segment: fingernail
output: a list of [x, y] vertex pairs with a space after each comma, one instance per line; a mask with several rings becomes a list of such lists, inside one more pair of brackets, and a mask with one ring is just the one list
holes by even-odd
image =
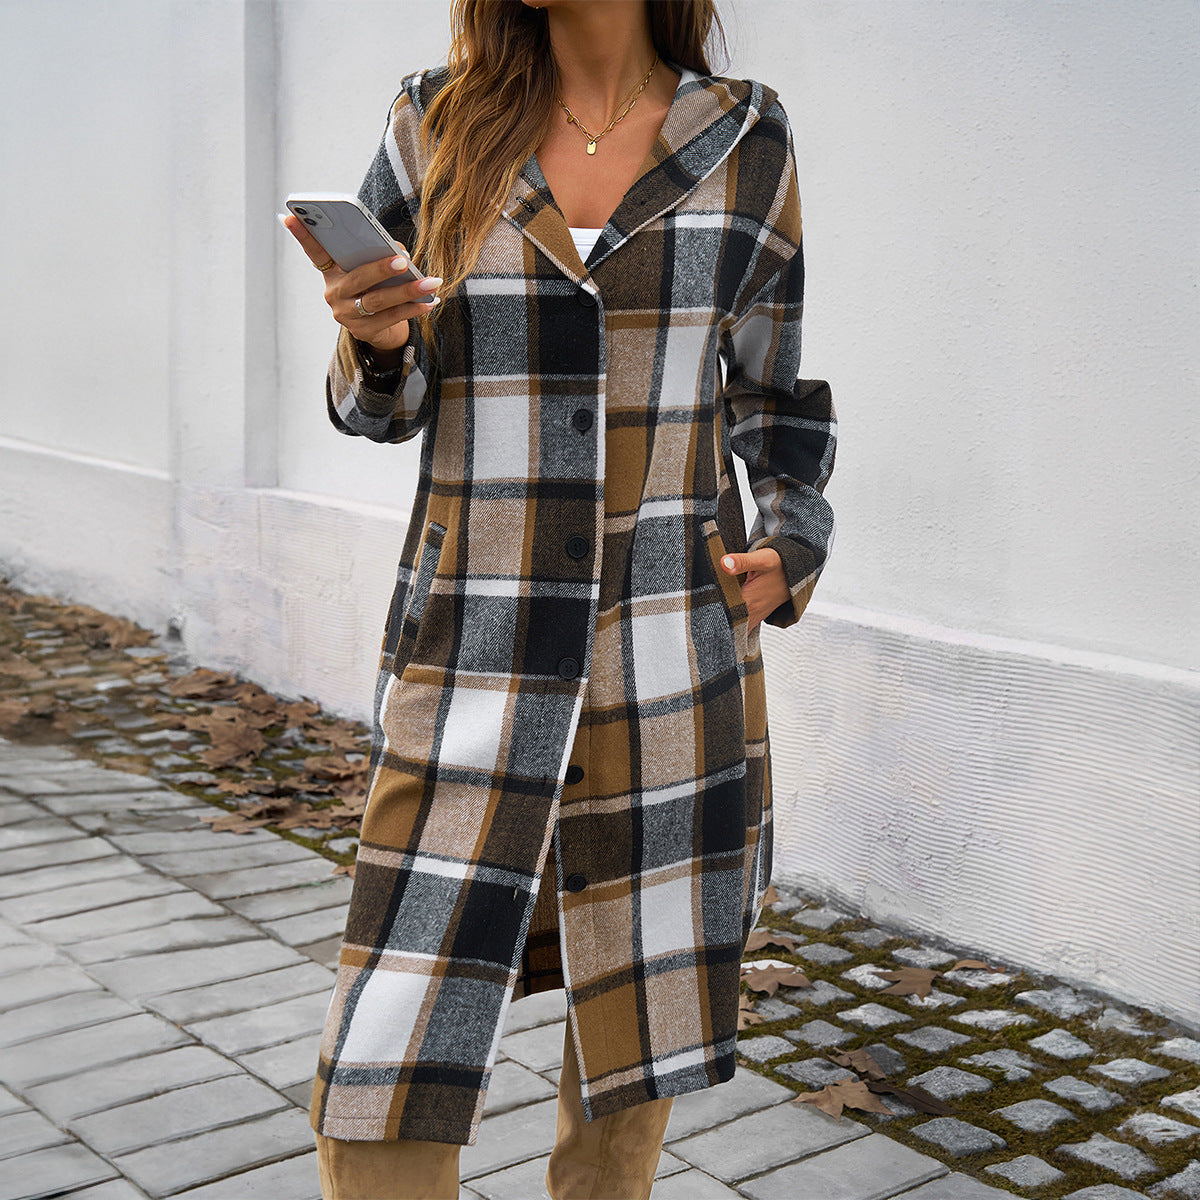
[[435, 296], [425, 298], [423, 302], [432, 308], [440, 303], [440, 297]]
[[725, 568], [729, 570], [733, 570], [735, 565], [734, 560], [731, 556], [726, 556], [722, 559], [722, 563]]
[[276, 212], [276, 218], [283, 228], [289, 232], [291, 232], [285, 224], [286, 214]]
[[392, 269], [396, 271], [402, 271], [406, 269], [408, 265], [408, 261], [403, 257], [397, 257], [392, 260], [391, 265]]
[[418, 286], [418, 290], [429, 292], [435, 291], [442, 283], [443, 279], [440, 277], [429, 276], [421, 280]]

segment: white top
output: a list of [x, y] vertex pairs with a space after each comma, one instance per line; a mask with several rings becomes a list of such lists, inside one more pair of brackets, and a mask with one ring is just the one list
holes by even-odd
[[578, 252], [580, 259], [585, 262], [599, 236], [603, 231], [603, 227], [599, 228], [569, 227], [570, 231]]

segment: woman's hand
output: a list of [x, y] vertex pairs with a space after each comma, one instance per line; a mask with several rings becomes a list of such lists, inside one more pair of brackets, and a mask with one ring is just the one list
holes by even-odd
[[385, 356], [398, 358], [409, 337], [409, 320], [428, 312], [431, 307], [425, 300], [443, 281], [437, 277], [428, 277], [413, 283], [386, 287], [379, 286], [386, 280], [405, 270], [408, 265], [407, 251], [402, 255], [366, 264], [348, 273], [343, 271], [335, 264], [325, 267], [331, 260], [329, 255], [298, 218], [289, 213], [282, 222], [325, 278], [325, 298], [336, 321], [347, 329], [357, 340], [367, 343]]
[[748, 628], [752, 630], [777, 607], [789, 598], [790, 592], [778, 552], [768, 546], [748, 553], [726, 554], [721, 560], [721, 567], [733, 575], [747, 573], [740, 587], [749, 613]]

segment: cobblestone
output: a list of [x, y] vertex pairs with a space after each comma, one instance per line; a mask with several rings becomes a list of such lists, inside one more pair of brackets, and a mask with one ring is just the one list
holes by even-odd
[[1164, 1097], [1160, 1102], [1164, 1106], [1180, 1110], [1200, 1122], [1200, 1086], [1189, 1091], [1175, 1093]]
[[954, 1117], [937, 1117], [922, 1124], [913, 1126], [912, 1133], [925, 1140], [936, 1144], [952, 1156], [959, 1157], [991, 1150], [1004, 1149], [1007, 1144], [1003, 1137]]
[[838, 1066], [822, 1058], [811, 1058], [805, 1060], [784, 1064], [778, 1068], [779, 1073], [806, 1084], [817, 1090], [838, 1080], [857, 1077], [849, 1068]]
[[1043, 1035], [1030, 1039], [1027, 1045], [1047, 1055], [1064, 1060], [1078, 1058], [1091, 1057], [1094, 1052], [1093, 1048], [1086, 1042], [1064, 1029], [1058, 1028]]
[[930, 1053], [943, 1053], [955, 1047], [968, 1043], [973, 1040], [970, 1036], [935, 1026], [929, 1026], [920, 1029], [898, 1033], [896, 1039]]
[[1064, 1178], [1065, 1173], [1037, 1156], [1026, 1154], [1003, 1163], [993, 1164], [984, 1168], [986, 1172], [1000, 1176], [1019, 1186], [1028, 1187], [1040, 1187]]
[[778, 1036], [768, 1035], [756, 1037], [740, 1037], [737, 1044], [738, 1055], [755, 1062], [763, 1063], [793, 1052], [795, 1048], [792, 1042]]
[[1115, 1132], [1134, 1137], [1138, 1137], [1156, 1145], [1168, 1144], [1184, 1138], [1194, 1138], [1200, 1135], [1200, 1130], [1197, 1126], [1180, 1122], [1161, 1114], [1146, 1112], [1139, 1112], [1128, 1118], [1116, 1128]]
[[1064, 985], [1049, 989], [1036, 989], [1019, 992], [1015, 998], [1017, 1002], [1031, 1006], [1057, 1017], [1064, 1019], [1098, 1012], [1101, 1006], [1099, 1002], [1082, 995], [1068, 986]]
[[1154, 1048], [1155, 1052], [1170, 1057], [1193, 1063], [1200, 1064], [1200, 1040], [1188, 1037], [1177, 1037], [1163, 1041]]
[[997, 1114], [1004, 1117], [1019, 1128], [1033, 1132], [1046, 1132], [1062, 1122], [1075, 1122], [1079, 1119], [1069, 1110], [1051, 1101], [1040, 1099], [1028, 1099], [996, 1110]]
[[1157, 1200], [1158, 1197], [1170, 1198], [1170, 1200], [1200, 1200], [1200, 1161], [1193, 1160], [1186, 1167], [1149, 1188], [1149, 1194]]
[[1117, 1058], [1106, 1063], [1092, 1064], [1088, 1069], [1120, 1083], [1136, 1085], [1169, 1077], [1170, 1071], [1134, 1058]]
[[830, 908], [815, 908], [809, 909], [801, 908], [790, 913], [791, 919], [797, 924], [807, 928], [825, 931], [842, 921], [853, 918], [853, 915]]
[[907, 965], [921, 968], [930, 969], [954, 962], [958, 956], [939, 949], [928, 947], [913, 948], [909, 947], [901, 947], [893, 951], [892, 957]]
[[1063, 1098], [1071, 1101], [1092, 1112], [1103, 1112], [1122, 1102], [1122, 1096], [1112, 1091], [1079, 1079], [1073, 1076], [1064, 1076], [1048, 1082], [1044, 1085], [1046, 1089]]
[[910, 1085], [920, 1086], [937, 1098], [944, 1100], [962, 1097], [974, 1093], [980, 1093], [992, 1090], [992, 1082], [984, 1077], [952, 1067], [942, 1065], [913, 1077], [908, 1081]]
[[1032, 1018], [1026, 1014], [1017, 1013], [1010, 1010], [998, 1009], [994, 1010], [971, 1010], [949, 1014], [954, 1021], [974, 1027], [994, 1031], [1014, 1026], [1034, 1023]]
[[856, 999], [855, 993], [846, 991], [824, 980], [814, 980], [812, 988], [808, 989], [792, 988], [781, 989], [778, 995], [788, 1002], [807, 1007], [822, 1007], [829, 1004]]
[[841, 1010], [838, 1014], [840, 1019], [860, 1024], [869, 1029], [877, 1029], [908, 1021], [912, 1019], [907, 1015], [885, 1006], [873, 1003], [867, 1003], [854, 1008]]
[[821, 1020], [813, 1020], [795, 1029], [787, 1030], [785, 1036], [795, 1042], [817, 1047], [836, 1046], [855, 1039], [858, 1035], [829, 1022]]
[[1065, 1143], [1059, 1147], [1060, 1152], [1103, 1167], [1124, 1179], [1132, 1179], [1156, 1171], [1155, 1161], [1136, 1147], [1117, 1141], [1099, 1133], [1093, 1133], [1088, 1141], [1080, 1143]]
[[975, 1066], [991, 1066], [1002, 1072], [1006, 1082], [1017, 1082], [1031, 1078], [1033, 1072], [1038, 1069], [1038, 1065], [1033, 1059], [1014, 1050], [1006, 1049], [995, 1051], [988, 1051], [959, 1059], [962, 1063]]

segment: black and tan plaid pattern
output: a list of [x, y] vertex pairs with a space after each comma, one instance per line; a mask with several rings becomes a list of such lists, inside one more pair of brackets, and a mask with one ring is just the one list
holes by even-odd
[[[762, 661], [737, 581], [718, 567], [722, 553], [748, 545], [731, 455], [745, 459], [759, 513], [748, 542], [780, 551], [792, 594], [768, 619], [784, 627], [800, 618], [833, 540], [833, 516], [821, 493], [834, 461], [835, 419], [826, 383], [797, 381], [803, 276], [799, 202], [788, 122], [773, 92], [757, 83], [684, 74], [651, 158], [583, 263], [532, 155], [461, 294], [445, 303], [435, 360], [414, 337], [399, 371], [368, 378], [348, 334], [340, 340], [327, 383], [330, 417], [341, 430], [389, 442], [423, 434], [420, 484], [385, 633], [369, 789], [351, 907], [314, 1090], [311, 1121], [326, 1137], [473, 1141], [508, 1005], [513, 996], [565, 984], [588, 1119], [651, 1099], [698, 1090], [733, 1076], [739, 960], [771, 874], [770, 772]], [[406, 79], [361, 196], [410, 245], [423, 173], [419, 115], [445, 75], [430, 71]]]

